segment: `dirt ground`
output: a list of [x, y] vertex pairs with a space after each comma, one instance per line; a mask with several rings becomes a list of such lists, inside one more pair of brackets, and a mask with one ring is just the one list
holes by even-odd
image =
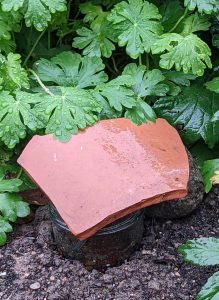
[[128, 299], [145, 300], [185, 300], [194, 299], [201, 287], [212, 274], [219, 268], [215, 267], [202, 268], [184, 264], [182, 258], [177, 252], [177, 247], [189, 239], [205, 236], [219, 237], [219, 187], [212, 191], [192, 216], [173, 221], [150, 219], [145, 219], [145, 235], [141, 247], [129, 260], [118, 267], [108, 269], [104, 274], [95, 270], [88, 272], [79, 261], [71, 261], [60, 256], [55, 247], [51, 245], [47, 234], [50, 224], [47, 207], [41, 207], [37, 209], [34, 221], [28, 224], [17, 225], [15, 231], [9, 238], [9, 243], [0, 249], [0, 299], [23, 300], [85, 300], [107, 299], [124, 300]]

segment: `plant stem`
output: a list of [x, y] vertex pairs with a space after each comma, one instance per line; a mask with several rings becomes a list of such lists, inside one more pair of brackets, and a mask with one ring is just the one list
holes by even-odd
[[29, 53], [24, 61], [23, 66], [27, 66], [26, 65], [33, 52], [38, 44], [40, 40], [44, 34], [46, 30], [45, 28], [45, 30], [41, 32], [41, 33], [36, 40], [34, 44]]
[[70, 15], [71, 8], [71, 4], [72, 0], [69, 0], [68, 6], [67, 9], [67, 21], [69, 19]]
[[50, 30], [48, 30], [48, 48], [47, 46], [48, 50], [51, 48], [51, 37]]
[[18, 173], [16, 178], [19, 179], [21, 177], [23, 170], [21, 167]]
[[116, 63], [114, 57], [112, 56], [111, 58], [113, 63], [114, 69], [116, 73], [119, 73], [119, 71], [116, 65]]
[[110, 72], [116, 76], [118, 76], [118, 73], [117, 73], [112, 69], [108, 63], [105, 63], [106, 67], [108, 68]]
[[150, 67], [149, 57], [148, 52], [146, 55], [146, 65], [148, 71]]
[[140, 53], [139, 58], [139, 66], [143, 65], [142, 64], [142, 57]]
[[188, 8], [186, 8], [183, 15], [182, 15], [174, 26], [170, 29], [168, 33], [170, 33], [174, 31], [181, 22], [186, 16], [188, 12]]
[[51, 96], [54, 96], [53, 92], [52, 94], [51, 92], [43, 83], [40, 79], [39, 77], [33, 70], [29, 69], [29, 70], [34, 76], [37, 81], [44, 91]]

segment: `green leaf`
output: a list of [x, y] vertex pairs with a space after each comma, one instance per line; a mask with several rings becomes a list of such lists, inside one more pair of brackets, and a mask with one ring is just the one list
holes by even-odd
[[101, 106], [99, 102], [95, 99], [90, 91], [77, 88], [69, 87], [58, 87], [52, 91], [56, 94], [47, 95], [47, 94], [35, 95], [40, 98], [40, 103], [36, 104], [33, 110], [34, 114], [37, 115], [42, 122], [42, 128], [46, 127], [46, 133], [52, 133], [54, 136], [56, 138], [63, 142], [66, 142], [70, 140], [72, 134], [76, 134], [78, 129], [84, 129], [88, 125], [93, 125], [97, 120], [97, 115], [101, 110]]
[[109, 57], [112, 55], [112, 51], [115, 50], [115, 45], [114, 47], [113, 41], [115, 41], [115, 38], [111, 28], [111, 25], [107, 19], [108, 12], [104, 12], [101, 7], [102, 6], [97, 6], [92, 4], [88, 2], [80, 5], [80, 11], [85, 14], [84, 21], [90, 23], [90, 29], [86, 28], [87, 27], [82, 27], [77, 30], [78, 37], [74, 38], [73, 47], [80, 49], [84, 49], [83, 51], [83, 55], [87, 55], [91, 57]]
[[209, 21], [208, 17], [204, 16], [201, 16], [197, 13], [196, 13], [187, 17], [184, 21], [184, 28], [182, 34], [184, 35], [188, 35], [188, 34], [200, 31], [207, 31], [211, 25], [211, 24]]
[[[163, 0], [165, 1], [160, 1], [162, 2], [160, 6], [159, 4], [159, 11], [162, 16], [161, 22], [165, 30], [165, 32], [167, 32], [173, 28], [173, 27], [178, 21], [183, 14], [184, 13], [184, 9], [181, 5], [181, 2], [178, 0], [174, 0], [168, 1], [170, 0]], [[174, 11], [174, 15], [173, 13]]]
[[196, 300], [218, 300], [219, 298], [219, 272], [215, 272], [208, 280], [207, 283], [203, 286], [201, 290], [197, 296]]
[[125, 67], [125, 68], [123, 72], [123, 75], [128, 75], [134, 80], [134, 84], [132, 88], [134, 92], [137, 97], [158, 96], [165, 96], [168, 91], [168, 86], [163, 83], [162, 83], [165, 79], [165, 78], [160, 70], [154, 69], [148, 72], [146, 66], [138, 66], [135, 64], [130, 64]]
[[208, 89], [211, 91], [218, 93], [219, 93], [219, 77], [215, 77], [215, 78], [205, 84], [205, 85], [207, 88]]
[[212, 42], [213, 46], [219, 49], [219, 34], [213, 34]]
[[10, 95], [9, 92], [3, 91], [0, 94], [0, 138], [9, 148], [13, 148], [18, 142], [26, 136], [27, 127], [28, 128], [33, 131], [34, 131], [41, 126], [41, 122], [33, 112], [31, 108], [31, 104], [36, 100], [33, 98], [33, 94], [18, 91], [15, 96]]
[[28, 203], [27, 203], [23, 201], [15, 201], [15, 206], [17, 217], [23, 218], [24, 217], [28, 216], [30, 213], [30, 209]]
[[8, 221], [6, 220], [0, 215], [0, 246], [2, 246], [6, 243], [7, 239], [6, 233], [9, 233], [13, 231], [12, 227]]
[[118, 42], [120, 47], [126, 46], [126, 51], [128, 55], [135, 59], [142, 53], [146, 52], [150, 52], [152, 46], [156, 40], [158, 36], [162, 33], [162, 26], [159, 21], [162, 17], [159, 13], [158, 8], [154, 5], [146, 1], [140, 0], [128, 0], [127, 2], [123, 1], [117, 4], [112, 10], [107, 19], [113, 24], [113, 30], [116, 30], [118, 33]]
[[2, 246], [6, 243], [7, 239], [7, 237], [5, 233], [6, 232], [0, 231], [0, 246]]
[[42, 81], [49, 83], [54, 83], [61, 86], [70, 86], [74, 87], [83, 88], [95, 86], [100, 83], [107, 81], [107, 75], [103, 72], [104, 66], [101, 59], [96, 57], [83, 57], [78, 54], [70, 52], [63, 52], [54, 57], [50, 60], [42, 59], [35, 63], [35, 69], [37, 74]]
[[11, 38], [11, 32], [18, 32], [20, 29], [20, 25], [19, 23], [21, 19], [21, 16], [19, 12], [10, 12], [12, 13], [4, 12], [2, 10], [0, 6], [0, 52], [5, 53], [7, 54], [13, 50], [15, 50], [15, 44], [13, 40]]
[[99, 118], [100, 120], [111, 119], [122, 117], [122, 111], [118, 111], [114, 109], [114, 108], [110, 106], [109, 101], [98, 92], [100, 91], [93, 91], [93, 94], [94, 96], [101, 105], [101, 111], [99, 115]]
[[219, 156], [219, 144], [215, 145], [216, 146], [212, 149], [208, 149], [210, 148], [205, 144], [203, 140], [200, 140], [200, 141], [194, 144], [194, 146], [189, 149], [190, 152], [195, 160], [197, 164], [200, 169], [203, 167], [204, 161], [218, 158]]
[[167, 97], [161, 98], [154, 104], [154, 109], [158, 116], [160, 116], [168, 120], [173, 126], [182, 125], [186, 136], [193, 142], [197, 141], [201, 138], [211, 147], [217, 144], [219, 140], [219, 121], [211, 121], [214, 114], [219, 108], [219, 101], [215, 98], [215, 94], [201, 87], [197, 86], [192, 87], [188, 87], [184, 89], [182, 94], [174, 97]]
[[184, 0], [184, 5], [191, 11], [195, 10], [197, 8], [200, 13], [212, 14], [211, 13], [213, 12], [216, 1], [214, 0]]
[[22, 185], [22, 181], [20, 179], [14, 178], [16, 179], [11, 179], [3, 180], [5, 179], [0, 180], [0, 193], [5, 192], [17, 192], [19, 191], [19, 187]]
[[[20, 13], [16, 12], [12, 12], [10, 13], [2, 11], [1, 6], [0, 9], [0, 40], [10, 40], [12, 31], [17, 32], [20, 30], [20, 26], [19, 24], [21, 17]], [[0, 45], [0, 51], [1, 49], [1, 43]]]
[[61, 12], [66, 10], [66, 0], [13, 0], [7, 1], [9, 0], [3, 0], [2, 3], [2, 10], [8, 12], [20, 10], [24, 15], [27, 28], [33, 25], [37, 30], [42, 31], [47, 27], [52, 18], [52, 14], [56, 13], [57, 12]]
[[18, 217], [25, 217], [29, 215], [30, 211], [29, 205], [26, 202], [22, 201], [22, 198], [15, 194], [4, 193], [0, 194], [0, 211], [3, 216], [5, 220], [10, 220], [8, 221], [15, 222], [17, 218]]
[[126, 109], [127, 108], [131, 108], [136, 105], [136, 101], [134, 96], [134, 92], [132, 90], [129, 86], [129, 82], [128, 81], [130, 77], [128, 76], [120, 76], [115, 79], [110, 81], [110, 82], [97, 86], [96, 91], [98, 91], [102, 97], [104, 97], [109, 103], [109, 105], [117, 111], [121, 112], [125, 106]]
[[8, 53], [7, 58], [0, 54], [0, 76], [3, 80], [1, 86], [6, 90], [13, 91], [17, 89], [24, 88], [29, 88], [29, 82], [27, 73], [24, 68], [21, 67], [21, 59], [20, 61], [21, 56], [18, 54]]
[[152, 47], [153, 54], [165, 53], [161, 55], [160, 67], [164, 69], [171, 69], [174, 65], [177, 71], [179, 71], [182, 69], [184, 73], [188, 73], [191, 70], [194, 75], [202, 76], [206, 67], [212, 68], [210, 59], [211, 51], [207, 44], [203, 41], [196, 35], [192, 33], [186, 36], [181, 35], [176, 33], [166, 33], [161, 36], [155, 43]]
[[219, 111], [217, 111], [213, 116], [212, 120], [213, 122], [218, 121], [219, 121]]
[[190, 86], [190, 80], [192, 80], [196, 79], [196, 76], [192, 74], [186, 74], [182, 72], [178, 71], [174, 71], [168, 70], [170, 71], [164, 71], [161, 73], [165, 76], [166, 80], [163, 82], [168, 86], [169, 90], [167, 94], [172, 96], [176, 96], [182, 91], [182, 87], [185, 86]]
[[[0, 168], [0, 175], [3, 174], [0, 177], [0, 179], [6, 177], [8, 173], [9, 174], [14, 177], [19, 177], [19, 179], [16, 178], [16, 180], [20, 180], [17, 182], [21, 181], [21, 185], [19, 185], [18, 191], [22, 191], [34, 189], [36, 188], [36, 186], [27, 175], [23, 172], [21, 172], [21, 167], [16, 163], [8, 163], [8, 159], [7, 161], [7, 164], [2, 165]], [[12, 153], [7, 151], [8, 156], [10, 157], [13, 155], [13, 151]], [[9, 191], [12, 192], [16, 192], [14, 189], [13, 191]], [[0, 156], [1, 154], [1, 147], [0, 149]], [[13, 178], [12, 180], [14, 180]], [[4, 157], [3, 158], [4, 160]]]
[[[218, 159], [214, 159], [205, 161], [202, 168], [202, 175], [204, 180], [205, 190], [207, 194], [211, 189], [214, 182], [214, 176], [219, 174], [216, 173], [219, 171], [219, 157]], [[219, 183], [219, 182], [215, 182], [215, 183]]]
[[140, 125], [146, 121], [148, 121], [155, 122], [156, 118], [156, 115], [154, 111], [151, 106], [144, 101], [140, 99], [138, 99], [134, 108], [126, 110], [125, 117], [131, 119], [135, 124]]
[[100, 57], [102, 56], [108, 58], [112, 55], [112, 51], [115, 50], [115, 46], [112, 41], [114, 41], [112, 34], [107, 26], [103, 24], [99, 29], [91, 30], [85, 27], [83, 27], [77, 30], [77, 34], [80, 36], [74, 38], [73, 47], [80, 49], [84, 49], [83, 51], [83, 55], [87, 55], [91, 57]]
[[194, 264], [202, 266], [208, 266], [212, 265], [219, 264], [219, 239], [211, 237], [207, 238], [200, 238], [192, 240], [187, 241], [187, 243], [180, 247], [178, 250], [184, 257], [185, 261], [194, 263]]
[[190, 73], [191, 74], [186, 74], [182, 72], [178, 71], [164, 71], [162, 72], [166, 79], [178, 85], [183, 86], [190, 86], [190, 80], [195, 80], [196, 78], [196, 76]]
[[80, 10], [82, 14], [85, 14], [84, 20], [83, 20], [86, 24], [86, 22], [90, 23], [92, 28], [96, 27], [101, 25], [101, 24], [108, 14], [108, 12], [104, 12], [101, 6], [95, 5], [89, 2], [85, 3], [80, 4]]

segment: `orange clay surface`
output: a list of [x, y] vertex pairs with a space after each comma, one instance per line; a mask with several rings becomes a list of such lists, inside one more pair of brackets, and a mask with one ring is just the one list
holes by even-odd
[[50, 199], [74, 235], [81, 240], [88, 238], [103, 227], [119, 218], [144, 207], [164, 201], [183, 197], [187, 195], [187, 185], [189, 177], [189, 165], [187, 153], [177, 131], [164, 120], [159, 118], [155, 123], [149, 123], [138, 126], [127, 119], [122, 118], [102, 121], [72, 137], [69, 143], [61, 143], [50, 135], [33, 137], [26, 147], [18, 160], [19, 163]]

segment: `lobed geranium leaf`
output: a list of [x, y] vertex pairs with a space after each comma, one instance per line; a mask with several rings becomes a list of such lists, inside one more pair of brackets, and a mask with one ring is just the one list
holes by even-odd
[[0, 5], [0, 52], [8, 54], [10, 52], [15, 49], [15, 43], [11, 38], [11, 32], [17, 32], [20, 30], [20, 26], [21, 14], [18, 12], [3, 12]]
[[140, 125], [145, 122], [148, 121], [155, 122], [156, 118], [156, 115], [154, 111], [150, 105], [141, 99], [137, 99], [135, 107], [132, 108], [127, 110], [125, 113], [125, 117], [131, 119], [135, 124]]
[[66, 0], [13, 0], [7, 1], [9, 0], [3, 0], [2, 3], [2, 10], [7, 12], [16, 11], [20, 11], [24, 14], [26, 26], [29, 27], [33, 25], [37, 30], [42, 31], [47, 27], [52, 18], [52, 14], [59, 12], [65, 11], [67, 9], [66, 4]]
[[5, 192], [17, 192], [19, 191], [19, 187], [22, 185], [22, 181], [20, 179], [14, 178], [16, 179], [1, 179], [0, 182], [0, 193]]
[[38, 100], [34, 95], [29, 93], [18, 91], [13, 97], [9, 92], [3, 91], [0, 94], [0, 138], [9, 148], [13, 148], [18, 142], [26, 136], [27, 127], [28, 128], [33, 131], [34, 131], [41, 126], [41, 123], [37, 117], [33, 112], [31, 108], [31, 104]]
[[86, 28], [87, 27], [82, 27], [77, 30], [78, 37], [75, 37], [72, 46], [79, 49], [84, 49], [82, 54], [92, 57], [96, 56], [99, 57], [103, 56], [108, 58], [112, 55], [112, 51], [115, 50], [115, 46], [112, 42], [116, 40], [112, 31], [110, 22], [106, 19], [109, 12], [104, 12], [101, 7], [102, 6], [97, 6], [92, 4], [88, 2], [80, 5], [80, 11], [85, 14], [84, 21], [86, 23], [90, 23], [90, 29]]
[[122, 111], [115, 110], [112, 106], [110, 106], [108, 99], [104, 97], [100, 94], [98, 90], [96, 91], [97, 90], [93, 91], [93, 95], [101, 105], [101, 111], [99, 115], [99, 118], [100, 120], [111, 119], [122, 117]]
[[219, 110], [219, 102], [217, 98], [216, 100], [215, 94], [201, 87], [197, 86], [191, 87], [186, 87], [180, 95], [172, 97], [164, 97], [159, 99], [154, 105], [154, 109], [157, 115], [167, 119], [171, 124], [176, 126], [179, 124], [183, 125], [183, 129], [190, 141], [194, 142], [202, 138], [211, 147], [217, 144], [219, 140], [219, 121], [212, 121], [212, 118], [215, 112]]
[[217, 179], [218, 179], [219, 165], [219, 157], [218, 159], [214, 159], [205, 161], [202, 167], [202, 175], [204, 180], [205, 190], [207, 194], [211, 189], [213, 184], [215, 184], [219, 183]]
[[0, 218], [0, 234], [2, 231], [7, 233], [12, 232], [12, 227], [9, 222], [5, 220], [1, 215]]
[[[131, 108], [136, 105], [136, 101], [134, 95], [134, 93], [130, 87], [130, 81], [129, 83], [130, 77], [128, 76], [120, 76], [115, 79], [110, 81], [110, 82], [97, 86], [96, 91], [109, 102], [109, 105], [117, 111], [121, 112], [125, 106], [126, 109], [127, 108]], [[132, 84], [132, 79], [131, 82]]]
[[145, 66], [138, 66], [135, 64], [130, 64], [125, 67], [125, 68], [123, 72], [123, 75], [129, 75], [134, 81], [134, 85], [133, 83], [132, 88], [134, 92], [137, 97], [158, 96], [165, 96], [168, 91], [168, 86], [163, 83], [165, 79], [165, 78], [160, 70], [156, 69], [150, 70], [149, 72]]
[[208, 17], [204, 15], [202, 16], [197, 13], [196, 13], [187, 17], [184, 21], [184, 27], [182, 33], [184, 35], [188, 35], [188, 34], [200, 31], [207, 31], [211, 25], [211, 24]]
[[95, 86], [100, 83], [107, 81], [107, 75], [103, 72], [104, 66], [101, 59], [97, 57], [89, 57], [87, 56], [83, 57], [78, 54], [70, 52], [63, 52], [54, 57], [50, 60], [45, 59], [41, 59], [35, 63], [35, 69], [37, 74], [41, 80], [49, 84], [54, 83], [61, 86], [70, 86], [74, 87], [83, 88]]
[[209, 90], [214, 92], [219, 93], [219, 77], [215, 77], [215, 78], [205, 84], [207, 89], [209, 89]]
[[0, 54], [0, 78], [2, 78], [2, 83], [0, 83], [0, 85], [3, 89], [11, 91], [22, 88], [29, 88], [29, 82], [28, 75], [25, 69], [21, 67], [21, 59], [20, 61], [21, 56], [18, 54], [9, 53], [6, 57]]
[[6, 233], [9, 233], [13, 231], [12, 227], [8, 221], [6, 220], [0, 215], [0, 246], [3, 246], [6, 242], [7, 238]]
[[82, 20], [86, 23], [90, 23], [91, 24], [91, 28], [93, 29], [101, 26], [102, 22], [106, 19], [106, 17], [108, 14], [108, 12], [103, 11], [102, 7], [97, 5], [93, 5], [92, 3], [88, 2], [87, 3], [83, 3], [79, 6], [81, 13], [85, 15], [84, 19]]
[[176, 33], [166, 33], [161, 36], [159, 40], [156, 41], [152, 47], [152, 52], [155, 54], [166, 52], [161, 55], [160, 67], [164, 69], [171, 69], [174, 65], [177, 71], [179, 71], [182, 69], [184, 73], [188, 73], [190, 70], [195, 75], [202, 76], [206, 67], [212, 68], [210, 57], [211, 51], [207, 44], [203, 41], [196, 35], [192, 33], [186, 36], [181, 35]]
[[219, 239], [211, 237], [209, 238], [200, 238], [192, 240], [187, 241], [187, 243], [180, 247], [178, 250], [183, 256], [185, 260], [185, 261], [194, 263], [194, 264], [202, 266], [207, 266], [212, 265], [219, 264]]
[[6, 243], [7, 239], [6, 233], [2, 231], [0, 231], [0, 246], [2, 246]]
[[11, 222], [15, 222], [18, 216], [19, 217], [25, 217], [30, 214], [30, 209], [28, 204], [26, 202], [22, 201], [22, 198], [16, 194], [2, 193], [0, 195], [0, 212], [4, 218], [4, 219], [9, 221]]
[[46, 133], [52, 133], [54, 136], [56, 138], [63, 142], [66, 142], [70, 140], [72, 134], [77, 134], [78, 128], [83, 129], [87, 126], [94, 124], [97, 120], [97, 115], [101, 110], [101, 106], [99, 102], [95, 99], [90, 91], [77, 88], [69, 87], [58, 87], [52, 90], [55, 93], [50, 95], [46, 94], [41, 94], [39, 97], [41, 98], [39, 103], [34, 106], [33, 112], [42, 122], [42, 128], [46, 128]]
[[102, 56], [108, 58], [112, 55], [112, 51], [115, 50], [115, 46], [112, 41], [114, 41], [112, 34], [111, 32], [110, 34], [110, 29], [109, 25], [105, 22], [105, 26], [103, 23], [100, 28], [96, 29], [89, 29], [85, 27], [83, 27], [77, 30], [78, 37], [75, 37], [72, 46], [79, 49], [84, 49], [83, 51], [83, 55], [87, 55], [91, 57], [100, 57]]
[[159, 13], [158, 8], [153, 4], [143, 0], [128, 0], [119, 3], [114, 7], [108, 17], [108, 19], [113, 25], [113, 29], [118, 32], [118, 40], [119, 46], [126, 46], [126, 51], [128, 55], [135, 59], [143, 52], [150, 52], [152, 46], [156, 40], [158, 36], [162, 33], [162, 26], [159, 21], [162, 17]]
[[195, 10], [197, 8], [200, 13], [202, 13], [211, 14], [213, 11], [216, 4], [216, 0], [184, 0], [184, 5], [191, 11]]

